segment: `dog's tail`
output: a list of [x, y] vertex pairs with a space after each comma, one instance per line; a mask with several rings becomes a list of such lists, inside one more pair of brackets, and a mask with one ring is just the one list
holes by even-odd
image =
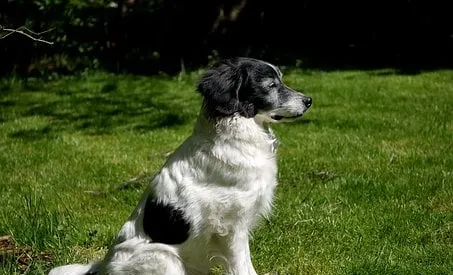
[[51, 270], [50, 271], [48, 275], [95, 275], [99, 273], [101, 267], [101, 263], [91, 263], [89, 264], [75, 264], [67, 265], [56, 267]]

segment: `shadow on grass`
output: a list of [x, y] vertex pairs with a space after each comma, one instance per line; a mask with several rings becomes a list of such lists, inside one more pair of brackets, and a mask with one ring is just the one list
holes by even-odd
[[125, 82], [120, 88], [117, 81], [105, 81], [97, 84], [94, 80], [92, 85], [87, 85], [73, 80], [66, 83], [35, 83], [32, 90], [28, 89], [29, 84], [16, 93], [0, 94], [0, 105], [4, 110], [0, 115], [0, 121], [4, 122], [18, 118], [33, 117], [44, 118], [46, 125], [27, 125], [22, 129], [9, 134], [9, 137], [30, 140], [55, 137], [59, 132], [80, 132], [92, 135], [108, 134], [114, 131], [123, 130], [142, 132], [152, 131], [156, 129], [180, 126], [189, 122], [193, 117], [188, 105], [191, 99], [187, 94], [187, 100], [180, 100], [177, 89], [170, 89], [163, 80], [158, 80], [150, 86], [149, 79]]
[[45, 126], [45, 127], [37, 129], [20, 130], [13, 133], [9, 135], [9, 137], [14, 138], [18, 138], [31, 141], [35, 140], [44, 139], [50, 139], [55, 137], [56, 136], [51, 127], [47, 126]]

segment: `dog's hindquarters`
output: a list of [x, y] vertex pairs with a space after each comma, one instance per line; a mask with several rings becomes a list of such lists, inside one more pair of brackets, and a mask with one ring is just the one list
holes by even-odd
[[49, 275], [140, 275], [187, 275], [186, 269], [182, 261], [178, 255], [176, 248], [168, 245], [157, 243], [151, 243], [144, 239], [136, 238], [125, 241], [114, 246], [107, 256], [103, 263], [96, 263], [83, 265], [81, 264], [74, 264], [57, 267], [51, 270]]
[[101, 274], [116, 275], [146, 275], [150, 274], [157, 275], [187, 275], [186, 269], [175, 247], [159, 243], [151, 243], [145, 239], [137, 238], [133, 238], [117, 245], [113, 247], [111, 253], [106, 259], [106, 263]]

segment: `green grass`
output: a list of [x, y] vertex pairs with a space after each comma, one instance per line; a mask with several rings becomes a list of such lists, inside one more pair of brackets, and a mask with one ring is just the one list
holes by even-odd
[[[315, 102], [306, 117], [296, 123], [276, 125], [274, 129], [281, 142], [279, 149], [279, 184], [272, 217], [262, 223], [253, 235], [252, 248], [253, 260], [259, 274], [270, 272], [284, 274], [452, 274], [453, 267], [453, 71], [438, 71], [409, 76], [395, 74], [391, 71], [351, 71], [329, 72], [291, 70], [287, 69], [284, 78], [289, 85], [313, 97]], [[15, 255], [0, 255], [0, 270], [7, 274], [18, 274], [27, 266], [29, 274], [45, 274], [52, 266], [70, 263], [82, 263], [102, 257], [117, 231], [133, 209], [143, 190], [147, 179], [160, 168], [169, 152], [173, 150], [190, 134], [200, 106], [200, 96], [193, 90], [200, 73], [174, 78], [162, 76], [144, 77], [97, 73], [83, 76], [65, 77], [50, 81], [31, 79], [25, 82], [14, 79], [2, 79], [0, 90], [0, 235], [12, 235], [19, 246], [31, 246], [28, 265], [19, 265]], [[41, 252], [51, 256], [51, 261], [39, 257]]]

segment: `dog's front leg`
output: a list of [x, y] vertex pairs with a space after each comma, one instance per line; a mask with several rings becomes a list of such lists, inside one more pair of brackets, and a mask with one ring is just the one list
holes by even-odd
[[257, 275], [252, 263], [249, 245], [249, 238], [248, 233], [246, 230], [243, 232], [237, 232], [231, 233], [226, 236], [218, 236], [216, 242], [225, 258], [226, 262], [225, 264], [226, 274], [231, 275]]

